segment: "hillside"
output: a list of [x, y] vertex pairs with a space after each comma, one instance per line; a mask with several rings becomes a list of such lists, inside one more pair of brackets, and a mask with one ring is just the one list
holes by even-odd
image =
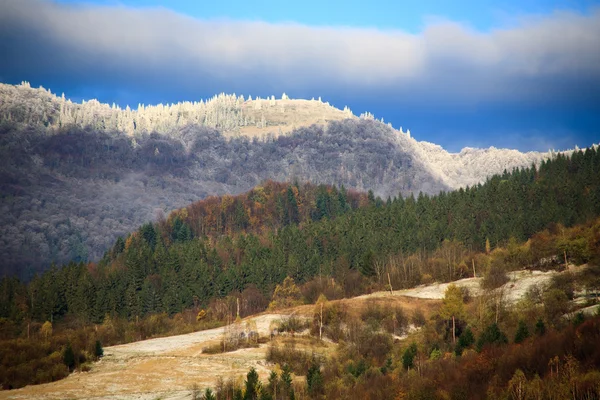
[[15, 86], [0, 84], [0, 195], [2, 199], [2, 213], [0, 217], [0, 254], [3, 258], [1, 274], [17, 274], [26, 279], [54, 262], [98, 260], [116, 238], [170, 211], [210, 195], [235, 194], [245, 191], [267, 179], [333, 184], [366, 191], [370, 190], [382, 197], [425, 193], [432, 194], [482, 182], [490, 175], [540, 162], [553, 155], [549, 153], [523, 153], [513, 150], [485, 149], [466, 149], [455, 155], [433, 144], [417, 141], [407, 133], [395, 130], [366, 114], [358, 118], [347, 109], [339, 110], [319, 100], [245, 99], [241, 96], [220, 95], [204, 102], [139, 107], [135, 110], [102, 104], [94, 100], [79, 104], [26, 84]]
[[[270, 349], [282, 346], [325, 357], [344, 352], [344, 345], [328, 338], [320, 344], [312, 335], [317, 335], [307, 329], [301, 330], [295, 338], [281, 337], [268, 338], [273, 330], [292, 315], [311, 321], [315, 314], [315, 305], [310, 304], [273, 312], [266, 312], [248, 317], [233, 325], [180, 335], [156, 338], [104, 348], [104, 357], [90, 367], [90, 371], [74, 373], [59, 381], [0, 392], [0, 399], [13, 399], [34, 398], [55, 399], [114, 398], [134, 400], [162, 398], [174, 400], [191, 398], [193, 392], [208, 387], [214, 388], [226, 381], [239, 382], [250, 368], [255, 368], [263, 382], [267, 381], [270, 371], [278, 369], [277, 363], [266, 361]], [[397, 323], [403, 326], [401, 336], [395, 335], [394, 348], [406, 347], [408, 342], [427, 329], [416, 326], [408, 320], [411, 315], [421, 313], [431, 326], [435, 324], [435, 316], [440, 313], [445, 292], [450, 284], [432, 284], [410, 289], [377, 292], [346, 299], [329, 301], [326, 306], [333, 310], [344, 310], [344, 317], [349, 321], [364, 321], [370, 313], [402, 310], [399, 315], [403, 318]], [[511, 275], [510, 281], [498, 289], [511, 305], [520, 302], [522, 308], [531, 292], [537, 287], [550, 288], [552, 277], [567, 277], [569, 272], [520, 271]], [[225, 353], [209, 354], [202, 349], [220, 342], [227, 334], [227, 329], [235, 329], [236, 324], [242, 327], [253, 326], [266, 343]], [[470, 287], [472, 296], [483, 296], [479, 291], [482, 278], [469, 278], [454, 282], [461, 287]], [[304, 384], [304, 376], [297, 376], [296, 381], [300, 389]], [[475, 297], [468, 306], [472, 307], [480, 301], [480, 297]], [[590, 308], [590, 316], [598, 310], [597, 305]], [[560, 349], [551, 349], [559, 354]], [[433, 329], [429, 327], [430, 336]]]
[[[371, 194], [324, 185], [268, 182], [238, 196], [210, 197], [184, 207], [117, 240], [98, 263], [73, 263], [49, 270], [27, 283], [8, 277], [0, 280], [0, 352], [6, 354], [0, 366], [0, 383], [8, 389], [63, 379], [74, 369], [84, 371], [102, 354], [101, 343], [107, 346], [219, 327], [266, 310], [272, 313], [295, 306], [300, 315], [314, 314], [318, 308], [307, 305], [327, 299], [327, 315], [307, 325], [313, 337], [307, 343], [310, 349], [325, 324], [325, 338], [341, 345], [334, 350], [341, 358], [324, 361], [338, 374], [358, 377], [371, 367], [378, 371], [411, 369], [399, 352], [405, 338], [419, 338], [423, 345], [410, 351], [426, 359], [435, 351], [442, 363], [453, 353], [485, 360], [485, 343], [506, 344], [506, 334], [526, 337], [530, 331], [550, 328], [549, 337], [580, 352], [568, 335], [588, 335], [585, 343], [596, 341], [595, 321], [585, 321], [585, 314], [572, 314], [577, 310], [590, 310], [597, 302], [600, 250], [600, 153], [594, 148], [558, 156], [540, 165], [494, 176], [481, 185], [437, 195], [382, 200]], [[263, 331], [271, 315], [262, 320], [192, 335], [176, 339], [157, 340], [106, 350], [118, 358], [98, 375], [90, 375], [100, 390], [114, 393], [115, 386], [97, 381], [115, 379], [115, 368], [127, 367], [141, 379], [126, 386], [125, 391], [171, 391], [173, 381], [157, 382], [143, 378], [149, 368], [202, 370], [208, 365], [236, 364], [235, 374], [254, 364], [264, 376], [267, 371], [259, 362], [263, 356], [270, 362], [294, 364], [295, 375], [306, 375], [311, 359], [287, 340], [267, 349], [250, 342], [249, 331]], [[61, 395], [82, 395], [74, 376], [52, 387]], [[454, 316], [445, 311], [449, 291], [470, 309]], [[280, 332], [302, 332], [307, 324], [288, 318], [279, 323]], [[543, 360], [527, 373], [544, 375], [550, 354], [543, 353], [526, 361]], [[360, 304], [364, 300], [388, 298], [402, 295], [402, 304]], [[585, 372], [599, 363], [600, 359], [586, 353], [579, 357]], [[515, 367], [511, 366], [494, 385], [503, 391]], [[452, 337], [465, 334], [468, 323], [472, 338], [458, 346]], [[422, 301], [442, 299], [442, 308], [436, 313]], [[488, 387], [488, 378], [482, 383], [471, 382], [474, 390], [483, 395]], [[566, 357], [570, 351], [560, 343], [556, 357]], [[193, 382], [187, 374], [175, 385], [181, 395], [183, 382]], [[588, 328], [580, 333], [563, 315]], [[355, 303], [344, 306], [344, 299], [366, 294]], [[469, 363], [451, 370], [470, 374]], [[446, 379], [442, 390], [451, 390], [455, 379]], [[400, 382], [387, 382], [385, 390], [394, 390]], [[232, 356], [209, 356], [230, 349]], [[487, 378], [499, 366], [487, 365]], [[534, 352], [545, 348], [536, 338]], [[361, 391], [373, 387], [356, 381]], [[329, 391], [337, 390], [329, 375]], [[413, 332], [423, 325], [423, 335]]]

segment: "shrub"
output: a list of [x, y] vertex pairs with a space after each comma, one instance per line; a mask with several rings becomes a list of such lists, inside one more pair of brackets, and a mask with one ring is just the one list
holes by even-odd
[[279, 322], [278, 329], [279, 332], [299, 332], [309, 327], [310, 323], [306, 320], [301, 318], [294, 314], [290, 314], [290, 315], [282, 317]]
[[306, 375], [312, 363], [316, 356], [313, 354], [311, 355], [304, 351], [295, 349], [293, 346], [288, 345], [282, 346], [284, 347], [270, 345], [267, 350], [266, 359], [269, 362], [276, 363], [282, 365], [288, 365], [293, 372], [299, 375]]
[[509, 281], [505, 268], [502, 262], [501, 258], [495, 258], [491, 263], [489, 271], [485, 274], [483, 279], [481, 283], [482, 288], [488, 290], [497, 288], [503, 285]]
[[425, 315], [424, 314], [421, 309], [415, 309], [412, 316], [411, 321], [416, 327], [421, 327], [425, 325], [426, 321]]
[[273, 299], [269, 305], [269, 310], [273, 310], [277, 309], [293, 307], [302, 304], [302, 295], [300, 291], [296, 285], [291, 277], [286, 277], [282, 284], [276, 286], [273, 296]]

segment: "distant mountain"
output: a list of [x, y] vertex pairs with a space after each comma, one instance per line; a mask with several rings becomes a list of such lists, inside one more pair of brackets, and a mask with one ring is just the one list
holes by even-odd
[[140, 106], [135, 110], [102, 104], [94, 100], [78, 104], [25, 84], [14, 86], [0, 84], [0, 191], [2, 210], [0, 217], [0, 254], [3, 258], [1, 274], [19, 273], [24, 278], [54, 262], [98, 259], [111, 246], [115, 239], [162, 214], [207, 196], [246, 191], [266, 179], [334, 184], [361, 190], [370, 190], [382, 197], [423, 193], [432, 194], [482, 182], [490, 175], [539, 162], [553, 154], [494, 149], [465, 149], [457, 154], [448, 153], [438, 145], [417, 141], [406, 134], [376, 120], [369, 113], [357, 118], [349, 109], [339, 110], [319, 100], [261, 99], [246, 99], [233, 95], [219, 95], [207, 101], [170, 105]]

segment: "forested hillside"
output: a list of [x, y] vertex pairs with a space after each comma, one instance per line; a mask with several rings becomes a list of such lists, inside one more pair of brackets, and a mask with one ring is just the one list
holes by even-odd
[[[0, 284], [0, 335], [6, 348], [20, 345], [28, 356], [4, 358], [0, 373], [8, 386], [59, 379], [68, 372], [59, 352], [70, 346], [77, 357], [67, 366], [71, 369], [94, 358], [95, 340], [110, 343], [138, 340], [158, 334], [181, 332], [230, 321], [238, 312], [241, 317], [265, 310], [268, 304], [276, 307], [316, 301], [322, 293], [330, 299], [355, 296], [372, 290], [409, 288], [422, 283], [460, 279], [477, 272], [488, 290], [506, 282], [506, 271], [527, 268], [556, 268], [568, 263], [600, 263], [600, 152], [594, 148], [576, 152], [570, 157], [560, 155], [540, 165], [492, 177], [483, 184], [440, 195], [382, 199], [374, 195], [323, 185], [267, 182], [239, 196], [210, 197], [173, 212], [155, 223], [147, 223], [130, 235], [118, 238], [99, 263], [71, 263], [62, 267], [54, 267], [26, 284], [15, 278], [3, 278]], [[541, 293], [547, 312], [544, 320], [559, 328], [573, 283], [562, 279], [554, 283], [561, 293], [551, 290], [552, 299]], [[578, 285], [587, 290], [598, 291], [596, 269], [580, 275]], [[385, 366], [385, 358], [370, 359], [367, 354], [362, 368]], [[477, 332], [486, 340], [497, 340], [481, 326]], [[52, 336], [52, 326], [59, 327], [62, 333]], [[498, 302], [494, 299], [496, 321], [499, 317]], [[429, 339], [428, 345], [439, 350], [439, 344]], [[481, 325], [492, 318], [484, 317], [479, 315]], [[31, 369], [40, 371], [33, 377]]]
[[[134, 318], [161, 311], [173, 314], [195, 304], [207, 304], [213, 299], [254, 286], [267, 298], [287, 275], [300, 284], [320, 275], [332, 277], [350, 295], [363, 291], [372, 282], [382, 283], [383, 276], [389, 271], [394, 287], [407, 287], [431, 280], [450, 281], [470, 274], [470, 266], [461, 264], [465, 254], [507, 244], [523, 242], [546, 227], [556, 232], [556, 224], [567, 226], [592, 220], [600, 215], [600, 153], [593, 148], [569, 157], [559, 156], [537, 168], [523, 169], [490, 178], [485, 184], [436, 196], [400, 197], [386, 200], [325, 186], [268, 183], [242, 195], [209, 198], [174, 212], [157, 223], [147, 223], [133, 234], [118, 239], [98, 264], [72, 263], [62, 268], [53, 268], [35, 279], [26, 287], [14, 280], [4, 280], [6, 301], [1, 316], [50, 320], [72, 313], [92, 322], [99, 322], [108, 314]], [[533, 265], [542, 258], [555, 256], [557, 247], [562, 245], [567, 255], [585, 261], [593, 256], [589, 249], [596, 245], [575, 235], [551, 246], [543, 240], [533, 240], [525, 253], [511, 254], [522, 264]], [[435, 254], [435, 262], [423, 262], [430, 254]]]
[[536, 164], [553, 155], [549, 153], [531, 153], [494, 149], [466, 149], [456, 155], [448, 153], [438, 146], [421, 142], [376, 120], [369, 113], [357, 118], [348, 110], [339, 110], [319, 100], [261, 99], [222, 95], [204, 102], [139, 107], [135, 110], [104, 105], [96, 101], [77, 103], [25, 84], [14, 86], [0, 84], [0, 196], [1, 200], [0, 235], [1, 275], [17, 275], [26, 280], [53, 263], [62, 264], [72, 261], [97, 261], [116, 239], [146, 222], [210, 195], [236, 194], [249, 190], [267, 179], [330, 184], [364, 191], [371, 190], [382, 198], [436, 193], [482, 182], [492, 174]]

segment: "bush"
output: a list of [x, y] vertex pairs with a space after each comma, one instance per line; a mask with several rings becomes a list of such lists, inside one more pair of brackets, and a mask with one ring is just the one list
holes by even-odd
[[488, 290], [495, 289], [503, 285], [509, 281], [505, 268], [500, 258], [495, 258], [492, 262], [489, 270], [485, 275], [481, 283], [482, 288]]
[[294, 314], [282, 318], [279, 322], [278, 328], [278, 332], [290, 332], [292, 333], [296, 332], [300, 332], [308, 328], [310, 324], [307, 320], [300, 318]]
[[80, 371], [83, 372], [87, 372], [91, 371], [92, 367], [89, 363], [84, 363], [80, 365]]
[[408, 321], [401, 307], [394, 307], [387, 305], [382, 306], [374, 302], [369, 302], [366, 308], [361, 312], [361, 319], [373, 329], [378, 329], [381, 327], [387, 332], [391, 334], [402, 334], [407, 326]]
[[570, 307], [569, 300], [567, 294], [563, 291], [559, 289], [549, 289], [543, 296], [544, 308], [546, 315], [547, 320], [554, 325], [560, 325], [561, 320], [563, 315], [569, 311]]
[[426, 321], [425, 315], [424, 314], [421, 309], [415, 309], [412, 316], [411, 321], [416, 327], [421, 327], [425, 325]]
[[389, 334], [380, 332], [374, 332], [369, 329], [362, 329], [355, 344], [360, 355], [369, 360], [374, 360], [379, 365], [381, 365], [387, 357], [392, 348], [393, 344], [392, 338]]
[[289, 365], [292, 371], [298, 375], [306, 375], [313, 361], [317, 357], [313, 354], [311, 355], [304, 351], [295, 349], [292, 345], [286, 345], [282, 347], [270, 345], [267, 350], [266, 359], [269, 362], [276, 363], [280, 365]]

